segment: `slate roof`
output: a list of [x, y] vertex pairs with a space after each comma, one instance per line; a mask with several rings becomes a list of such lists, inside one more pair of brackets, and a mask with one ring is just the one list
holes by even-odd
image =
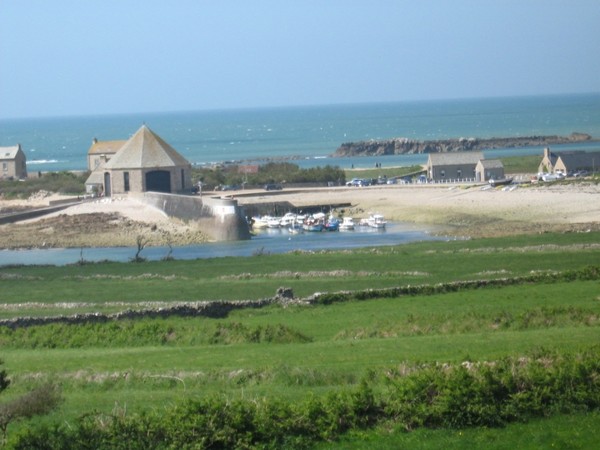
[[445, 152], [441, 153], [429, 153], [429, 160], [432, 165], [442, 166], [470, 164], [475, 165], [480, 161], [484, 159], [483, 152]]
[[503, 165], [500, 159], [492, 159], [488, 160], [484, 159], [480, 161], [481, 166], [485, 169], [498, 169], [503, 168]]
[[15, 146], [5, 147], [0, 147], [0, 160], [13, 160], [15, 159], [18, 152], [21, 148], [19, 144]]
[[99, 141], [95, 140], [88, 151], [88, 155], [97, 154], [114, 154], [128, 141], [124, 140]]
[[600, 166], [600, 153], [596, 152], [589, 153], [587, 152], [562, 152], [560, 153], [554, 153], [557, 157], [556, 163], [560, 159], [568, 170], [587, 169]]
[[151, 130], [147, 126], [143, 125], [119, 150], [104, 166], [105, 169], [132, 169], [177, 167], [190, 165], [190, 163], [174, 149], [161, 138]]

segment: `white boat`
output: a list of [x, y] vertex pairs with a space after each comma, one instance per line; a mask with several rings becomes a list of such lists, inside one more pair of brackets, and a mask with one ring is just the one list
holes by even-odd
[[256, 217], [252, 217], [252, 228], [255, 229], [263, 229], [268, 228], [268, 220], [271, 218], [267, 216], [254, 216]]
[[381, 229], [385, 228], [387, 222], [385, 220], [384, 216], [380, 214], [372, 214], [367, 220], [368, 226], [374, 228]]
[[282, 228], [286, 228], [290, 226], [297, 221], [297, 217], [296, 214], [290, 213], [286, 213], [280, 220], [280, 225]]
[[355, 226], [354, 221], [352, 217], [343, 217], [342, 221], [339, 226], [339, 230], [342, 231], [349, 231], [354, 230]]
[[280, 228], [281, 225], [280, 222], [281, 219], [278, 217], [270, 217], [269, 219], [268, 217], [267, 224], [268, 228]]

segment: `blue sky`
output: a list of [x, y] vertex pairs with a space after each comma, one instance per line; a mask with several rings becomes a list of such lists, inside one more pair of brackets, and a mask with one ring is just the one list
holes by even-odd
[[375, 0], [231, 1], [175, 0], [0, 0], [0, 118], [176, 111], [283, 106], [595, 92], [600, 92], [600, 1], [596, 0]]

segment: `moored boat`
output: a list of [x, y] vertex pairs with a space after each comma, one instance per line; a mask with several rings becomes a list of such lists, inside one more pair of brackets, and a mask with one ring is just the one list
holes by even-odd
[[339, 230], [342, 231], [350, 231], [354, 230], [355, 226], [355, 225], [354, 221], [352, 217], [343, 217], [342, 221], [339, 225]]
[[371, 214], [367, 220], [367, 222], [368, 226], [374, 228], [381, 229], [385, 228], [387, 222], [385, 220], [384, 216], [380, 214]]
[[493, 178], [489, 180], [489, 184], [493, 187], [507, 185], [512, 183], [513, 182], [513, 178], [510, 178], [494, 179]]

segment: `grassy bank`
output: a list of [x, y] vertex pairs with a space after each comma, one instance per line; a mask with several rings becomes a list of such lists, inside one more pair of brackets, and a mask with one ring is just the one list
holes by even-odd
[[[565, 420], [581, 416], [581, 427], [557, 427], [554, 419], [511, 425], [505, 430], [472, 429], [470, 423], [410, 423], [411, 433], [406, 433], [407, 422], [399, 416], [403, 402], [391, 404], [390, 384], [407, 387], [399, 374], [434, 374], [420, 371], [445, 364], [460, 372], [463, 362], [499, 365], [507, 361], [534, 361], [532, 389], [542, 389], [558, 376], [549, 361], [598, 361], [600, 303], [598, 278], [581, 276], [599, 263], [600, 233], [568, 233], [463, 241], [429, 242], [370, 249], [186, 261], [87, 264], [62, 267], [1, 267], [2, 318], [144, 308], [191, 300], [252, 299], [271, 297], [279, 286], [290, 286], [301, 298], [317, 292], [361, 291], [408, 286], [434, 286], [479, 279], [479, 285], [458, 289], [416, 289], [412, 294], [336, 296], [331, 304], [296, 305], [234, 310], [223, 318], [185, 317], [115, 321], [80, 325], [59, 324], [0, 330], [0, 355], [13, 383], [0, 400], [13, 398], [48, 380], [60, 384], [65, 400], [61, 408], [45, 419], [18, 424], [9, 429], [12, 446], [31, 429], [28, 439], [72, 436], [87, 430], [96, 437], [108, 432], [125, 443], [124, 429], [160, 430], [162, 426], [154, 419], [169, 417], [169, 429], [158, 434], [175, 442], [171, 432], [188, 433], [176, 428], [191, 418], [205, 420], [187, 401], [208, 411], [217, 397], [246, 411], [258, 405], [270, 406], [259, 413], [277, 417], [289, 408], [299, 419], [313, 413], [314, 435], [289, 435], [289, 447], [306, 448], [323, 439], [337, 441], [338, 448], [395, 448], [402, 444], [425, 448], [446, 442], [449, 446], [487, 444], [500, 449], [499, 435], [513, 442], [524, 429], [539, 437], [545, 429], [552, 438], [542, 442], [590, 442], [584, 430], [598, 418], [596, 400], [581, 391], [580, 403], [570, 401], [540, 410], [534, 404], [518, 403], [520, 420], [566, 412]], [[355, 411], [352, 419], [344, 413], [345, 428], [332, 427], [319, 408], [325, 408], [332, 417], [343, 411]], [[592, 367], [590, 377], [576, 382], [596, 390], [599, 373]], [[355, 402], [361, 399], [379, 406], [374, 416]], [[422, 412], [433, 413], [441, 404], [422, 405]], [[77, 418], [92, 411], [91, 420], [83, 424]], [[466, 396], [458, 404], [468, 408], [472, 399]], [[222, 432], [233, 436], [241, 430], [234, 427]], [[111, 423], [118, 428], [98, 427], [100, 423]], [[510, 395], [501, 400], [513, 408]], [[516, 280], [505, 285], [491, 280]], [[274, 425], [265, 416], [264, 427]], [[498, 374], [489, 379], [506, 380]], [[442, 426], [445, 432], [430, 429]]]

